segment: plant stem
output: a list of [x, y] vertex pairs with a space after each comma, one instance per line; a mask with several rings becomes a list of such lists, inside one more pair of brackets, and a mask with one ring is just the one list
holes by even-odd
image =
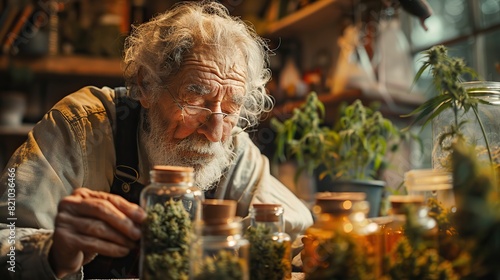
[[480, 126], [482, 134], [484, 138], [485, 143], [487, 150], [490, 162], [493, 166], [493, 159], [489, 143], [484, 127], [481, 119], [477, 111], [477, 109], [476, 107], [472, 107], [473, 111]]

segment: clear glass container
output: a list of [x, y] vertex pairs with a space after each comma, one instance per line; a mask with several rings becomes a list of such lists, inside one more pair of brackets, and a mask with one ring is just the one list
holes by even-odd
[[[500, 163], [499, 153], [495, 152], [500, 148], [500, 111], [500, 82], [483, 81], [463, 82], [462, 84], [469, 96], [481, 100], [477, 105], [479, 121], [472, 109], [466, 112], [462, 109], [458, 112], [458, 119], [455, 119], [455, 114], [451, 108], [440, 112], [432, 121], [432, 136], [433, 140], [432, 167], [435, 169], [440, 169], [451, 170], [450, 151], [442, 148], [451, 146], [452, 139], [448, 138], [441, 142], [442, 137], [449, 133], [451, 125], [466, 121], [461, 130], [467, 143], [476, 147], [478, 157], [485, 160], [489, 160], [488, 145], [492, 153], [492, 160], [497, 163]], [[486, 138], [482, 135], [484, 131]]]
[[377, 224], [367, 219], [366, 215], [369, 209], [369, 204], [365, 201], [366, 193], [352, 192], [335, 193], [318, 193], [313, 211], [315, 215], [315, 223], [305, 231], [304, 244], [304, 249], [302, 253], [303, 269], [306, 279], [376, 279], [380, 276], [381, 260], [381, 233]]
[[190, 279], [200, 280], [205, 279], [230, 280], [249, 280], [249, 251], [250, 243], [242, 236], [242, 227], [241, 218], [235, 216], [236, 210], [236, 201], [207, 199], [203, 203], [203, 217], [201, 222], [196, 225], [197, 238], [191, 245]]
[[415, 170], [410, 170], [404, 174], [404, 183], [409, 195], [423, 196], [425, 203], [428, 203], [430, 199], [434, 199], [443, 205], [443, 207], [450, 209], [455, 206], [455, 204], [452, 181], [453, 181], [451, 172], [437, 169], [417, 169]]
[[194, 224], [201, 219], [201, 204], [203, 200], [203, 193], [197, 188], [193, 186], [193, 168], [189, 167], [165, 166], [156, 166], [150, 171], [151, 183], [141, 191], [140, 204], [147, 214], [147, 218], [142, 227], [142, 232], [140, 263], [140, 278], [145, 280], [152, 279], [188, 279], [189, 275], [190, 245], [194, 236]]
[[291, 263], [292, 258], [291, 251], [291, 239], [289, 235], [284, 232], [284, 221], [283, 214], [284, 210], [282, 206], [278, 204], [251, 204], [250, 211], [251, 225], [247, 230], [245, 236], [250, 241], [250, 279], [255, 280], [272, 280], [291, 279], [292, 268]]

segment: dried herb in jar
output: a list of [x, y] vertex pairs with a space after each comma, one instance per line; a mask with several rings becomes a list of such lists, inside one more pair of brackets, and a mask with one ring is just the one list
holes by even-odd
[[146, 221], [144, 223], [144, 241], [146, 244], [141, 245], [148, 250], [145, 252], [144, 279], [189, 279], [189, 246], [191, 238], [192, 224], [189, 214], [185, 209], [181, 200], [170, 199], [163, 205], [158, 203], [146, 209], [148, 214]]
[[240, 258], [236, 255], [231, 252], [225, 251], [219, 251], [216, 255], [212, 256], [207, 256], [203, 258], [202, 263], [200, 267], [200, 272], [194, 278], [194, 280], [214, 279], [221, 280], [225, 280], [244, 279], [243, 265]]
[[286, 278], [287, 272], [291, 271], [291, 263], [285, 256], [287, 253], [287, 247], [285, 243], [281, 243], [273, 241], [273, 234], [269, 228], [259, 223], [257, 226], [248, 228], [246, 233], [246, 237], [250, 243], [250, 279], [255, 280], [255, 279], [264, 280], [280, 280]]
[[327, 239], [312, 241], [314, 242], [319, 241], [315, 250], [317, 260], [321, 262], [317, 265], [315, 270], [309, 270], [306, 274], [306, 279], [354, 279], [352, 280], [376, 279], [374, 268], [376, 264], [374, 259], [366, 254], [366, 249], [372, 247], [364, 238], [357, 238], [344, 232], [339, 231], [335, 231], [331, 238]]

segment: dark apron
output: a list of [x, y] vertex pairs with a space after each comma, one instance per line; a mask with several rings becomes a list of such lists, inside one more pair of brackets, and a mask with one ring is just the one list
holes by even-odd
[[[140, 193], [145, 186], [130, 178], [138, 178], [138, 165], [137, 132], [141, 108], [140, 103], [126, 96], [126, 89], [122, 87], [115, 89], [116, 119], [116, 124], [113, 124], [115, 133], [114, 138], [116, 157], [116, 167], [114, 179], [110, 192], [121, 196], [133, 203], [139, 204]], [[136, 249], [132, 250], [127, 256], [120, 258], [113, 258], [99, 255], [92, 261], [84, 266], [84, 279], [109, 278], [139, 278], [139, 254], [140, 246], [138, 241]], [[119, 175], [123, 172], [131, 176]]]

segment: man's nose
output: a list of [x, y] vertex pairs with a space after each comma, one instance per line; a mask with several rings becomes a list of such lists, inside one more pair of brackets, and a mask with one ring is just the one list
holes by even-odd
[[208, 118], [205, 123], [198, 128], [198, 132], [204, 135], [209, 141], [214, 142], [219, 142], [222, 140], [224, 127], [224, 118], [222, 114], [216, 113], [212, 113]]

